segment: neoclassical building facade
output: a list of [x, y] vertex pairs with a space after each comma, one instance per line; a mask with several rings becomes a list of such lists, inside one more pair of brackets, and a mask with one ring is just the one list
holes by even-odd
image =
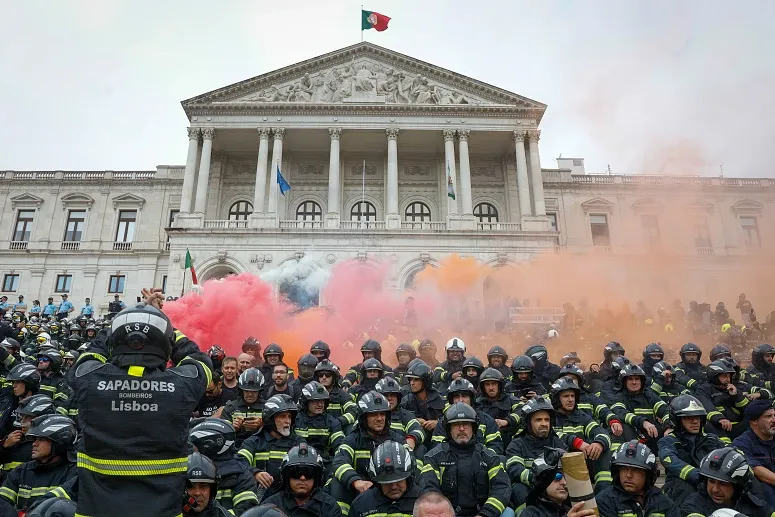
[[77, 305], [87, 296], [103, 309], [115, 292], [132, 301], [143, 285], [163, 286], [168, 294], [178, 295], [184, 287], [184, 255], [190, 250], [201, 281], [241, 272], [263, 273], [306, 256], [323, 269], [354, 258], [366, 265], [376, 259], [390, 263], [389, 289], [410, 288], [416, 272], [452, 253], [471, 256], [492, 267], [527, 260], [541, 252], [640, 254], [660, 251], [683, 255], [711, 274], [741, 266], [746, 256], [769, 254], [775, 241], [774, 179], [595, 175], [586, 173], [582, 159], [560, 158], [555, 169], [541, 169], [539, 127], [546, 105], [396, 52], [364, 42], [182, 101], [189, 123], [185, 164], [146, 171], [7, 171], [0, 173], [0, 286], [4, 295], [24, 294], [28, 302], [68, 291]]

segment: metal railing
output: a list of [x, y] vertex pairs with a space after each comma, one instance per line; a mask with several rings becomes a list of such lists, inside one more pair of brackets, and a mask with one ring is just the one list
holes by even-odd
[[113, 245], [113, 250], [116, 251], [131, 251], [132, 249], [132, 242], [114, 242]]
[[80, 248], [80, 241], [64, 241], [62, 242], [61, 243], [61, 250], [66, 251], [78, 251]]
[[248, 220], [204, 220], [203, 228], [208, 229], [247, 229]]
[[28, 241], [11, 241], [9, 245], [9, 249], [12, 250], [26, 250], [28, 247]]

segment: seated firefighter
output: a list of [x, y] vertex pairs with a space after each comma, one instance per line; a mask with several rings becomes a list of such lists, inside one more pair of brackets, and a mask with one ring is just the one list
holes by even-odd
[[220, 505], [215, 498], [219, 487], [219, 475], [214, 463], [208, 458], [197, 451], [188, 456], [186, 480], [186, 496], [183, 503], [183, 516], [188, 517], [196, 516], [201, 517], [227, 517], [233, 514]]
[[526, 506], [519, 516], [524, 517], [589, 517], [596, 514], [594, 509], [583, 509], [584, 501], [579, 502], [571, 507], [567, 484], [561, 468], [561, 456], [565, 451], [561, 450], [547, 449], [544, 455], [537, 458], [530, 467], [530, 476], [534, 482], [527, 497]]
[[511, 492], [508, 477], [504, 470], [500, 457], [475, 439], [478, 421], [477, 412], [470, 406], [463, 403], [455, 403], [444, 413], [444, 428], [448, 439], [426, 454], [425, 463], [421, 471], [421, 482], [423, 489], [439, 491], [449, 499], [458, 517], [470, 517], [474, 516], [493, 517], [513, 515], [513, 510], [508, 508]]

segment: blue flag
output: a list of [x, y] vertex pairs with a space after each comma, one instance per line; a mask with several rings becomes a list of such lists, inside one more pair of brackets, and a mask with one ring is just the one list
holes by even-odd
[[277, 182], [279, 186], [280, 191], [282, 195], [286, 195], [284, 194], [291, 189], [291, 187], [284, 178], [281, 173], [280, 169], [278, 164], [277, 169]]

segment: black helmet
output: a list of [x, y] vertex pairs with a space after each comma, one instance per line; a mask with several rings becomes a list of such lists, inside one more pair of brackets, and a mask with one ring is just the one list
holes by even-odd
[[223, 359], [226, 357], [226, 353], [222, 347], [218, 345], [214, 345], [209, 348], [207, 352], [212, 362], [215, 369], [220, 370]]
[[306, 443], [302, 443], [291, 448], [283, 459], [280, 466], [280, 470], [283, 482], [286, 487], [290, 479], [299, 477], [302, 470], [313, 469], [314, 474], [315, 486], [318, 488], [323, 486], [325, 474], [325, 470], [323, 458], [320, 455], [314, 448]]
[[333, 376], [333, 382], [332, 386], [337, 386], [340, 376], [340, 371], [338, 367], [334, 363], [327, 359], [323, 359], [325, 360], [320, 361], [315, 368], [315, 379], [319, 381], [318, 374], [321, 372], [330, 372]]
[[427, 348], [431, 348], [435, 349], [437, 348], [435, 343], [430, 339], [427, 339], [427, 338], [422, 340], [418, 346], [418, 351]]
[[380, 360], [374, 358], [370, 358], [363, 361], [362, 366], [362, 370], [365, 377], [365, 372], [369, 370], [377, 370], [380, 372], [378, 378], [381, 379], [384, 374], [384, 367]]
[[451, 424], [462, 422], [470, 422], [473, 426], [474, 433], [476, 433], [478, 425], [478, 417], [477, 413], [472, 406], [461, 402], [453, 404], [444, 412], [443, 422], [443, 426], [447, 437], [449, 437]]
[[403, 445], [393, 441], [387, 440], [379, 445], [372, 453], [368, 469], [372, 481], [378, 483], [392, 483], [412, 478], [414, 467], [414, 463], [412, 455]]
[[53, 455], [64, 455], [73, 448], [77, 434], [75, 423], [68, 417], [62, 415], [54, 414], [40, 416], [33, 419], [30, 429], [24, 434], [28, 438], [40, 438], [50, 440], [53, 444]]
[[752, 481], [752, 475], [750, 467], [743, 454], [739, 452], [733, 447], [725, 447], [712, 451], [701, 460], [699, 467], [699, 474], [703, 480], [709, 478], [736, 485], [736, 494], [739, 495], [740, 491], [748, 489]]
[[21, 349], [21, 345], [15, 338], [6, 337], [0, 344], [5, 349], [12, 353]]
[[548, 411], [550, 418], [550, 426], [553, 427], [556, 413], [552, 403], [544, 397], [535, 397], [524, 404], [521, 409], [522, 414], [525, 416], [525, 424], [523, 428], [523, 432], [529, 432], [532, 415], [540, 411]]
[[263, 350], [263, 357], [266, 362], [268, 355], [279, 355], [281, 362], [284, 356], [284, 352], [281, 346], [275, 343], [271, 343]]
[[733, 365], [724, 359], [712, 361], [708, 366], [706, 372], [707, 380], [712, 383], [716, 383], [717, 377], [723, 373], [727, 373], [731, 376], [737, 373]]
[[433, 371], [425, 362], [419, 359], [412, 360], [407, 367], [407, 371], [403, 376], [408, 379], [416, 378], [422, 380], [426, 390], [431, 388], [433, 379]]
[[[662, 386], [670, 386], [674, 383], [675, 379], [672, 368], [667, 362], [663, 361], [659, 361], [653, 365], [652, 370], [652, 378], [656, 380]], [[670, 381], [667, 381], [666, 376], [668, 372], [670, 375]]]
[[311, 381], [302, 388], [300, 397], [299, 398], [300, 403], [303, 410], [307, 410], [307, 402], [321, 400], [326, 401], [326, 408], [330, 399], [330, 395], [327, 389], [323, 385], [316, 381]]
[[532, 358], [526, 355], [521, 355], [516, 357], [515, 357], [512, 363], [511, 368], [514, 373], [524, 372], [528, 372], [532, 374], [535, 366]]
[[753, 348], [751, 355], [751, 361], [754, 366], [761, 369], [765, 370], [769, 369], [771, 363], [767, 363], [764, 359], [765, 355], [775, 355], [775, 349], [770, 344], [762, 343]]
[[49, 350], [38, 355], [38, 361], [45, 357], [49, 359], [50, 363], [50, 371], [59, 372], [61, 368], [63, 360], [62, 354], [55, 350]]
[[449, 385], [447, 393], [447, 400], [451, 405], [455, 395], [459, 393], [465, 393], [469, 394], [472, 405], [477, 396], [476, 389], [472, 383], [463, 377], [458, 377], [452, 381]]
[[634, 364], [630, 363], [622, 367], [619, 373], [619, 385], [621, 389], [626, 389], [626, 379], [629, 377], [634, 377], [636, 376], [641, 378], [641, 384], [640, 393], [645, 389], [646, 377], [647, 379], [645, 372], [638, 366]]
[[707, 417], [707, 411], [699, 400], [693, 396], [688, 394], [682, 394], [677, 396], [671, 401], [669, 406], [670, 414], [670, 419], [674, 425], [678, 427], [679, 431], [683, 429], [680, 423], [682, 417], [699, 416], [701, 419], [701, 425], [700, 430], [704, 429]]
[[627, 355], [625, 350], [620, 343], [615, 341], [610, 341], [604, 348], [604, 360], [611, 362], [611, 353], [617, 353], [621, 356]]
[[526, 501], [527, 505], [536, 505], [546, 490], [556, 478], [557, 473], [562, 473], [561, 457], [566, 452], [561, 449], [557, 449], [546, 447], [543, 455], [536, 458], [533, 462], [529, 470], [529, 477], [533, 480]]
[[623, 356], [619, 356], [615, 360], [611, 362], [611, 367], [612, 377], [618, 380], [619, 374], [624, 367], [630, 364], [630, 360]]
[[329, 345], [325, 342], [321, 340], [317, 340], [310, 348], [310, 353], [314, 355], [316, 352], [320, 353], [323, 359], [329, 359], [331, 351]]
[[416, 352], [414, 348], [410, 344], [402, 343], [397, 347], [395, 352], [397, 360], [399, 353], [404, 353], [409, 354], [411, 360], [416, 358]]
[[654, 360], [650, 358], [650, 354], [661, 354], [660, 361], [664, 359], [664, 350], [658, 342], [654, 342], [649, 344], [644, 348], [643, 353], [643, 361]]
[[528, 347], [524, 354], [532, 359], [535, 365], [544, 364], [548, 361], [548, 351], [546, 347], [542, 344], [539, 344]]
[[[248, 336], [244, 341], [242, 345], [242, 353], [250, 353], [251, 351], [256, 352], [260, 351], [260, 344], [258, 340], [252, 336]], [[250, 354], [253, 355], [255, 358], [255, 354]]]
[[725, 363], [728, 367], [735, 371], [732, 375], [731, 380], [734, 384], [735, 383], [739, 382], [740, 378], [740, 367], [738, 363], [732, 357], [726, 357], [720, 360]]
[[584, 380], [584, 373], [582, 369], [575, 363], [568, 363], [561, 367], [559, 374], [559, 377], [563, 377], [568, 375], [572, 375], [576, 377], [576, 381], [580, 387]]
[[377, 341], [373, 339], [368, 339], [362, 344], [361, 348], [361, 352], [373, 352], [375, 358], [381, 362], [381, 358], [382, 348], [381, 344]]
[[224, 420], [217, 418], [207, 418], [194, 426], [189, 432], [189, 439], [198, 451], [210, 458], [217, 458], [218, 456], [226, 454], [233, 455], [236, 441], [236, 433], [232, 424]]
[[153, 306], [140, 303], [134, 307], [130, 307], [119, 312], [111, 321], [111, 327], [112, 331], [109, 338], [110, 352], [112, 356], [127, 354], [154, 355], [166, 361], [170, 358], [172, 352], [173, 334], [173, 326], [165, 314]]
[[56, 407], [53, 401], [49, 396], [42, 394], [36, 394], [19, 401], [19, 405], [15, 411], [16, 417], [14, 423], [14, 427], [22, 428], [22, 418], [26, 416], [34, 418], [45, 415], [51, 415], [56, 413]]
[[574, 391], [575, 395], [575, 404], [574, 409], [578, 406], [581, 390], [577, 383], [567, 378], [559, 378], [550, 386], [550, 396], [552, 405], [556, 408], [560, 407], [559, 396], [562, 392], [570, 390]]
[[724, 357], [731, 357], [732, 353], [728, 346], [723, 344], [717, 344], [711, 351], [709, 356], [711, 361], [715, 361]]
[[694, 353], [698, 354], [698, 362], [702, 356], [702, 351], [700, 347], [694, 343], [690, 342], [686, 342], [681, 348], [679, 353], [682, 361], [685, 361], [685, 354], [690, 353]]
[[27, 363], [23, 363], [17, 365], [12, 368], [6, 378], [7, 381], [12, 382], [16, 381], [25, 382], [26, 390], [34, 394], [39, 391], [41, 376], [34, 364]]
[[636, 440], [632, 440], [622, 444], [613, 454], [610, 465], [610, 468], [614, 484], [619, 485], [619, 468], [625, 466], [637, 468], [647, 471], [647, 482], [648, 486], [653, 486], [658, 477], [658, 471], [656, 463], [656, 458], [647, 445], [643, 444]]
[[482, 361], [476, 357], [472, 356], [468, 356], [463, 362], [461, 366], [461, 371], [464, 372], [463, 374], [465, 377], [465, 370], [469, 368], [473, 368], [477, 371], [476, 378], [478, 379], [485, 367]]
[[497, 345], [490, 348], [487, 354], [488, 361], [491, 362], [491, 356], [499, 356], [503, 357], [503, 361], [505, 365], [508, 358], [508, 354], [503, 347]]
[[402, 392], [400, 387], [397, 381], [392, 377], [388, 376], [379, 380], [375, 386], [374, 390], [384, 395], [389, 394], [396, 394], [400, 403], [402, 396]]
[[573, 364], [582, 363], [580, 358], [575, 351], [573, 351], [566, 354], [561, 358], [560, 362], [560, 366], [564, 366], [568, 364]]
[[245, 391], [261, 392], [264, 389], [265, 381], [263, 374], [258, 368], [248, 368], [239, 375], [238, 382], [238, 386], [240, 390]]
[[[217, 485], [219, 478], [216, 467], [211, 459], [205, 455], [198, 452], [194, 452], [188, 456], [186, 481], [188, 485], [195, 483], [205, 483]], [[217, 490], [211, 490], [211, 498], [215, 497]]]
[[281, 510], [280, 508], [273, 504], [263, 504], [259, 506], [252, 508], [242, 514], [242, 517], [288, 517], [286, 513]]
[[26, 512], [25, 517], [75, 517], [77, 505], [73, 500], [57, 497], [45, 499], [32, 509]]
[[289, 395], [283, 394], [280, 394], [271, 396], [265, 403], [262, 412], [262, 417], [263, 425], [270, 429], [274, 429], [275, 425], [274, 420], [275, 416], [282, 413], [289, 412], [292, 418], [291, 429], [293, 430], [295, 422], [295, 418], [298, 411], [298, 407], [294, 401]]
[[480, 392], [483, 392], [483, 383], [489, 381], [493, 381], [498, 382], [500, 391], [499, 390], [499, 394], [503, 392], [505, 381], [503, 374], [498, 370], [490, 367], [484, 370], [479, 377], [479, 386]]
[[390, 412], [390, 408], [388, 403], [384, 396], [382, 396], [379, 392], [372, 390], [361, 396], [358, 401], [359, 417], [371, 413]]
[[310, 353], [308, 353], [301, 356], [296, 364], [300, 368], [303, 366], [309, 367], [313, 369], [317, 366], [318, 360], [315, 356]]

